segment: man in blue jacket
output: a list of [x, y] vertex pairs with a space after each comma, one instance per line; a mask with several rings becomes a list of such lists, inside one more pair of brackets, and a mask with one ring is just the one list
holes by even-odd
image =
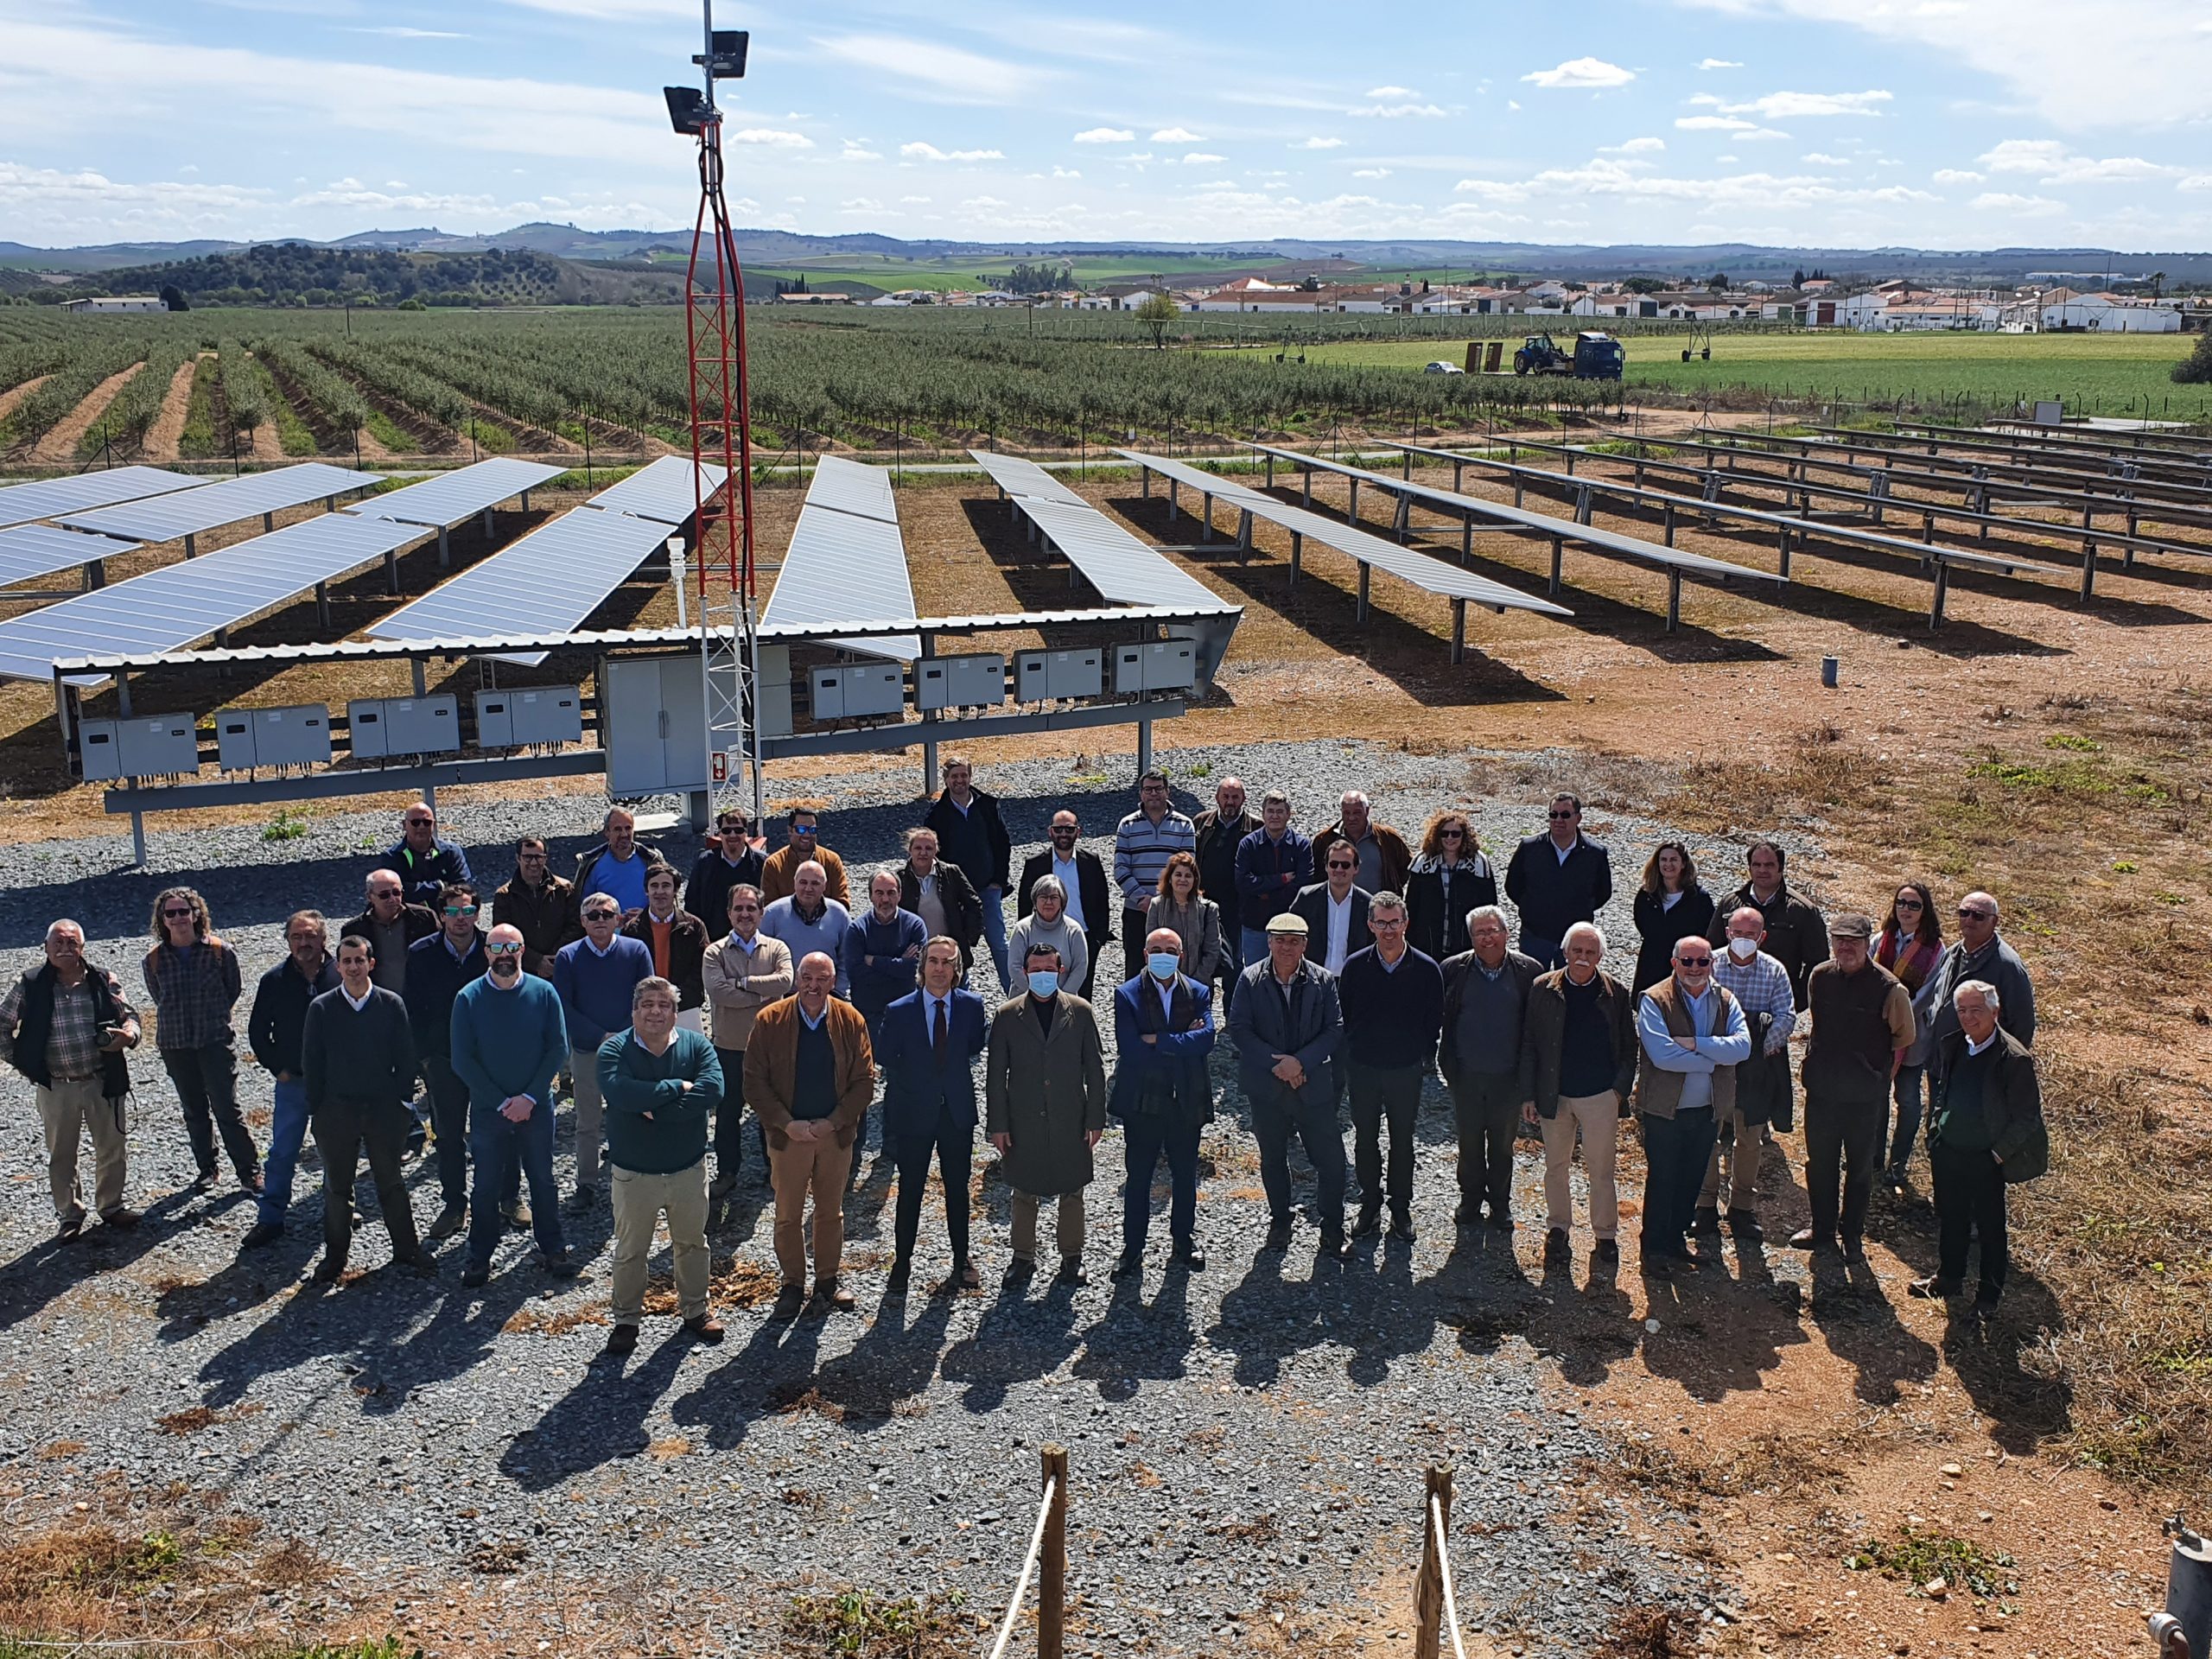
[[643, 941], [618, 934], [624, 915], [618, 898], [600, 891], [590, 891], [579, 907], [586, 937], [561, 948], [554, 958], [552, 978], [572, 1048], [569, 1068], [574, 1083], [575, 1185], [569, 1202], [572, 1213], [588, 1214], [596, 1203], [604, 1104], [597, 1073], [597, 1051], [609, 1035], [630, 1027], [632, 994], [638, 983], [655, 973], [652, 950]]
[[1308, 930], [1303, 918], [1286, 912], [1271, 919], [1266, 928], [1266, 955], [1243, 969], [1228, 1020], [1259, 1148], [1262, 1184], [1272, 1217], [1263, 1251], [1280, 1252], [1288, 1249], [1293, 1222], [1292, 1190], [1287, 1149], [1295, 1135], [1316, 1172], [1316, 1215], [1322, 1231], [1322, 1256], [1339, 1259], [1344, 1252], [1344, 1213], [1345, 1162], [1338, 1118], [1333, 1062], [1344, 1034], [1336, 978], [1306, 958]]
[[1564, 965], [1562, 944], [1567, 929], [1578, 923], [1592, 922], [1611, 895], [1612, 887], [1609, 853], [1604, 846], [1584, 838], [1580, 831], [1583, 809], [1579, 797], [1563, 791], [1554, 798], [1548, 811], [1548, 833], [1521, 840], [1509, 864], [1504, 881], [1505, 893], [1520, 912], [1520, 950], [1547, 971]]
[[370, 870], [388, 869], [398, 874], [404, 887], [404, 903], [435, 908], [442, 888], [448, 882], [471, 882], [474, 879], [463, 849], [455, 842], [439, 836], [435, 809], [420, 800], [405, 810], [402, 839], [381, 854]]
[[969, 1252], [969, 1177], [977, 1112], [972, 1064], [987, 1046], [988, 1023], [982, 999], [959, 986], [961, 947], [946, 935], [928, 940], [921, 958], [921, 988], [892, 1002], [883, 1014], [874, 1055], [885, 1081], [882, 1129], [885, 1146], [896, 1162], [898, 1185], [894, 1221], [894, 1257], [886, 1292], [892, 1298], [906, 1295], [931, 1156], [937, 1159], [944, 1186], [948, 1235], [953, 1257], [952, 1286], [979, 1289], [981, 1280]]
[[548, 982], [522, 971], [523, 939], [518, 928], [504, 924], [493, 927], [485, 944], [488, 971], [465, 987], [455, 999], [449, 1036], [452, 1067], [469, 1091], [471, 1147], [475, 1168], [463, 1287], [481, 1287], [488, 1279], [492, 1255], [504, 1225], [497, 1203], [518, 1160], [530, 1185], [536, 1240], [548, 1273], [570, 1278], [579, 1270], [568, 1254], [560, 1221], [553, 1173], [553, 1079], [570, 1052], [559, 995]]
[[1273, 788], [1262, 797], [1261, 828], [1246, 836], [1238, 846], [1235, 861], [1243, 960], [1249, 964], [1264, 963], [1269, 950], [1267, 932], [1271, 919], [1290, 910], [1300, 889], [1313, 881], [1312, 842], [1290, 825], [1290, 805], [1285, 792]]
[[1172, 1261], [1192, 1271], [1203, 1270], [1206, 1262], [1194, 1236], [1200, 1131], [1214, 1115], [1207, 1062], [1216, 1035], [1211, 1014], [1212, 988], [1180, 972], [1181, 938], [1173, 928], [1159, 928], [1146, 936], [1142, 971], [1116, 988], [1115, 1001], [1117, 1060], [1107, 1109], [1123, 1122], [1126, 1154], [1122, 1250], [1115, 1277], [1141, 1278], [1149, 1218], [1153, 1174], [1163, 1154], [1170, 1168]]

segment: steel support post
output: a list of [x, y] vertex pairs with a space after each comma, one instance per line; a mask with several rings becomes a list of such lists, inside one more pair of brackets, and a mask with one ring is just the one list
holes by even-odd
[[1356, 620], [1363, 622], [1368, 616], [1371, 575], [1371, 566], [1362, 561], [1359, 566], [1358, 589]]
[[1467, 601], [1464, 599], [1453, 599], [1452, 603], [1452, 630], [1450, 659], [1451, 664], [1457, 665], [1464, 661]]
[[1551, 568], [1548, 591], [1553, 596], [1561, 592], [1564, 542], [1562, 537], [1554, 534], [1550, 538], [1552, 553]]
[[1287, 589], [1294, 586], [1300, 568], [1303, 537], [1301, 532], [1293, 531], [1291, 535], [1291, 548], [1288, 578], [1286, 584]]

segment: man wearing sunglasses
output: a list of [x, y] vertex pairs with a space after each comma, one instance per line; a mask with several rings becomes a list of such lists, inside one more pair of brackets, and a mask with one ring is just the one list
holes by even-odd
[[727, 916], [730, 891], [741, 885], [760, 886], [766, 860], [753, 837], [747, 816], [742, 809], [732, 806], [718, 811], [715, 833], [694, 864], [683, 891], [683, 908], [711, 929], [717, 928]]
[[[535, 1237], [546, 1270], [555, 1277], [573, 1278], [579, 1270], [565, 1247], [553, 1171], [553, 1079], [570, 1050], [559, 995], [550, 983], [522, 972], [522, 936], [510, 925], [498, 925], [485, 941], [487, 972], [465, 987], [454, 1002], [451, 1033], [452, 1067], [469, 1090], [471, 1150], [476, 1167], [463, 1286], [473, 1288], [486, 1283], [493, 1251], [503, 1229], [495, 1196], [508, 1186], [518, 1164], [530, 1185]], [[594, 1055], [593, 1098], [599, 1099]], [[614, 912], [613, 900], [601, 899], [604, 910]], [[605, 930], [613, 938], [611, 915]]]
[[587, 1214], [596, 1204], [603, 1119], [603, 1100], [599, 1084], [596, 1053], [609, 1035], [629, 1027], [634, 988], [654, 973], [652, 954], [645, 943], [620, 935], [623, 912], [616, 897], [595, 891], [583, 899], [580, 911], [586, 937], [562, 948], [555, 958], [553, 978], [572, 1052], [569, 1065], [574, 1081], [575, 1185], [569, 1204], [573, 1213]]
[[374, 981], [381, 988], [403, 995], [409, 949], [416, 943], [439, 931], [439, 919], [429, 903], [409, 903], [402, 877], [388, 868], [373, 869], [366, 879], [366, 906], [362, 913], [343, 924], [339, 936], [369, 938], [374, 959]]
[[1314, 955], [1332, 974], [1341, 974], [1347, 958], [1374, 943], [1368, 919], [1371, 893], [1357, 885], [1357, 855], [1352, 846], [1340, 838], [1322, 864], [1325, 880], [1300, 888], [1290, 910], [1307, 921], [1309, 946], [1319, 945]]
[[1930, 1091], [1940, 1077], [1946, 1041], [1961, 1028], [1954, 1001], [1958, 988], [1970, 979], [1985, 982], [1996, 987], [1999, 1026], [2024, 1047], [2031, 1047], [2036, 1027], [2033, 983], [2028, 970], [2017, 952], [1999, 933], [1999, 906], [1993, 895], [1977, 890], [1961, 899], [1957, 910], [1960, 938], [1946, 948], [1930, 975], [1935, 1016], [1930, 1033]]
[[1548, 833], [1520, 841], [1505, 872], [1505, 893], [1520, 912], [1520, 950], [1547, 971], [1564, 966], [1562, 944], [1567, 930], [1577, 923], [1592, 922], [1611, 895], [1612, 885], [1608, 849], [1581, 836], [1582, 804], [1578, 796], [1560, 791], [1549, 804]]
[[820, 844], [817, 815], [811, 808], [792, 807], [787, 816], [785, 844], [764, 861], [759, 882], [766, 905], [792, 895], [797, 892], [797, 874], [803, 864], [814, 861], [823, 869], [826, 898], [849, 912], [851, 902], [847, 874], [839, 855]]
[[418, 801], [409, 807], [403, 817], [403, 836], [399, 842], [384, 851], [372, 868], [391, 871], [402, 879], [405, 902], [435, 907], [441, 890], [449, 881], [470, 882], [474, 878], [464, 851], [457, 843], [438, 836], [435, 811], [427, 802]]
[[1648, 1165], [1641, 1250], [1645, 1271], [1656, 1274], [1700, 1266], [1686, 1244], [1696, 1198], [1714, 1142], [1716, 1116], [1733, 1109], [1737, 1066], [1751, 1056], [1751, 1036], [1742, 1009], [1731, 993], [1713, 981], [1714, 949], [1708, 940], [1693, 934], [1676, 942], [1671, 976], [1646, 990], [1638, 1007], [1637, 1029], [1645, 1062], [1637, 1081], [1637, 1101]]
[[474, 884], [458, 881], [446, 884], [438, 893], [440, 931], [410, 945], [404, 997], [430, 1100], [442, 1205], [428, 1234], [435, 1241], [450, 1237], [460, 1232], [467, 1211], [467, 1091], [451, 1065], [450, 1030], [453, 1007], [461, 990], [487, 970], [484, 934], [476, 925], [480, 908]]

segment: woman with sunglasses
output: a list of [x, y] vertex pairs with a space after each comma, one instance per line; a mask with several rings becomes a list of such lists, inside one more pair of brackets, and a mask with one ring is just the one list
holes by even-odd
[[1691, 855], [1683, 842], [1671, 840], [1660, 842], [1647, 862], [1632, 910], [1641, 944], [1631, 989], [1636, 995], [1671, 975], [1673, 950], [1679, 939], [1690, 934], [1707, 936], [1714, 914], [1714, 900], [1699, 882]]
[[163, 890], [156, 902], [150, 925], [155, 944], [143, 963], [143, 981], [156, 1013], [156, 1037], [162, 1063], [177, 1090], [198, 1172], [191, 1190], [207, 1193], [218, 1183], [217, 1131], [243, 1191], [257, 1195], [264, 1186], [258, 1152], [237, 1102], [237, 1058], [232, 1012], [242, 991], [242, 976], [236, 953], [214, 933], [208, 906], [194, 889], [180, 887]]
[[1471, 821], [1465, 813], [1449, 808], [1433, 814], [1424, 827], [1420, 852], [1412, 861], [1406, 880], [1409, 944], [1438, 962], [1471, 949], [1465, 918], [1471, 910], [1497, 904], [1498, 887], [1493, 868], [1479, 848]]
[[[1890, 970], [1917, 1000], [1943, 950], [1939, 915], [1928, 883], [1910, 880], [1898, 887], [1876, 944], [1874, 962]], [[1931, 1039], [1925, 1028], [1904, 1057], [1893, 1079], [1894, 1122], [1884, 1179], [1893, 1189], [1902, 1189], [1923, 1115], [1923, 1086]]]

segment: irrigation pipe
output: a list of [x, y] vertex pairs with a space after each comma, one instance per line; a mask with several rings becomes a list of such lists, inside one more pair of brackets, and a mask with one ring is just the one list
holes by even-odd
[[1443, 1518], [1440, 1499], [1433, 1492], [1429, 1499], [1430, 1523], [1435, 1536], [1444, 1608], [1445, 1624], [1450, 1634], [1455, 1659], [1466, 1659], [1456, 1611], [1456, 1603], [1448, 1554], [1448, 1535]]
[[1026, 1594], [1032, 1573], [1037, 1565], [1058, 1477], [1055, 1476], [1046, 1480], [1037, 1521], [1014, 1594], [990, 1655], [990, 1659], [1003, 1659], [1019, 1611]]

